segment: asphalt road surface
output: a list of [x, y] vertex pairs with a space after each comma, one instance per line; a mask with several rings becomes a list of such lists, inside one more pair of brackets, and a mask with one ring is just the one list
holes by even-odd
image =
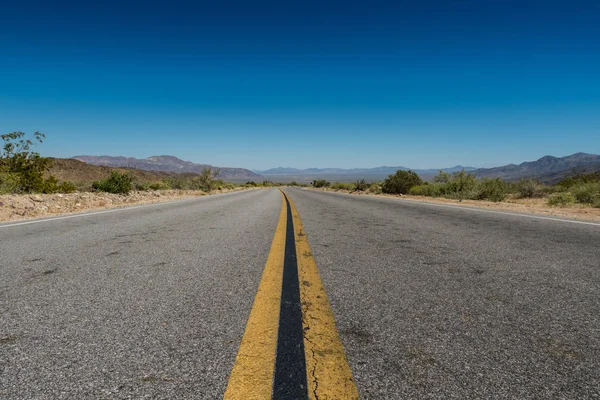
[[[587, 399], [600, 398], [600, 225], [578, 223], [381, 198], [337, 194], [285, 188], [298, 211], [329, 300], [358, 392], [363, 399], [442, 398]], [[226, 194], [92, 215], [22, 224], [0, 224], [0, 399], [217, 399], [223, 397], [280, 217], [282, 202], [280, 191], [271, 189]]]

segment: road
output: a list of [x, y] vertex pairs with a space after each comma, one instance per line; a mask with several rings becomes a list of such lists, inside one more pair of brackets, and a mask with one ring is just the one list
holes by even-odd
[[[322, 280], [352, 375], [361, 399], [440, 398], [599, 398], [600, 390], [600, 226], [373, 197], [348, 195], [284, 188], [303, 223], [303, 232], [296, 232], [297, 241], [306, 235]], [[278, 190], [270, 189], [226, 194], [66, 219], [42, 221], [24, 225], [0, 224], [0, 399], [212, 399], [223, 398], [255, 299], [281, 218], [282, 198]]]

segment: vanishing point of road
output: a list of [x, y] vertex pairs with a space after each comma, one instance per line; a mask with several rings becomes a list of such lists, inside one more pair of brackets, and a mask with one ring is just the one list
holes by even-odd
[[445, 399], [449, 398], [574, 399], [600, 398], [600, 224], [588, 223], [401, 200], [283, 188], [246, 191], [161, 204], [0, 225], [0, 399], [356, 399]]

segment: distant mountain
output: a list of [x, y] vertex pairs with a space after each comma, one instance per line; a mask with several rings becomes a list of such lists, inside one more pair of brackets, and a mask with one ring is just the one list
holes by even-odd
[[[299, 169], [295, 168], [279, 167], [265, 170], [254, 171], [264, 176], [275, 175], [291, 175], [295, 176], [300, 175], [350, 175], [354, 176], [359, 175], [387, 175], [395, 173], [398, 170], [409, 170], [409, 168], [402, 166], [380, 166], [382, 167], [366, 168], [354, 168], [350, 169], [334, 168], [315, 168]], [[449, 168], [442, 168], [441, 170], [448, 172], [455, 172], [463, 169], [467, 171], [473, 171], [477, 168], [469, 167], [464, 167], [459, 165]], [[441, 169], [416, 169], [415, 172], [428, 175], [438, 173]]]
[[577, 153], [569, 156], [561, 157], [545, 156], [536, 161], [526, 162], [517, 165], [513, 164], [492, 168], [482, 169], [478, 169], [473, 172], [476, 176], [498, 178], [509, 181], [515, 181], [524, 178], [534, 178], [544, 183], [555, 183], [570, 176], [580, 173], [590, 173], [600, 171], [600, 155], [581, 153]]
[[[128, 168], [150, 171], [162, 171], [184, 173], [182, 172], [197, 173], [201, 172], [203, 168], [216, 168], [207, 164], [198, 164], [182, 160], [176, 157], [166, 155], [149, 157], [144, 159], [140, 159], [129, 157], [95, 156], [83, 155], [72, 157], [74, 159], [94, 165], [101, 166]], [[216, 167], [219, 168], [219, 178], [226, 179], [236, 178], [239, 179], [253, 179], [262, 178], [261, 176], [247, 169], [238, 168]]]

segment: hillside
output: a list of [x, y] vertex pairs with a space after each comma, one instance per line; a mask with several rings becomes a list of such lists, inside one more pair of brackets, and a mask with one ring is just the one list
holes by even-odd
[[512, 164], [493, 168], [483, 169], [479, 169], [472, 172], [477, 176], [484, 177], [500, 178], [507, 181], [514, 181], [524, 178], [534, 178], [539, 180], [544, 183], [555, 183], [565, 178], [578, 173], [589, 173], [600, 171], [600, 155], [581, 153], [576, 153], [569, 156], [562, 157], [544, 156], [536, 161], [524, 162], [518, 165]]
[[[74, 159], [68, 159], [52, 158], [53, 164], [48, 173], [54, 176], [61, 181], [67, 181], [77, 183], [88, 183], [105, 178], [109, 175], [111, 171], [128, 172], [136, 181], [143, 182], [154, 182], [159, 181], [166, 177], [178, 176], [178, 173], [157, 171], [146, 171], [129, 168], [118, 168], [103, 166], [98, 166], [90, 164]], [[184, 175], [195, 175], [190, 173]]]
[[219, 178], [224, 179], [260, 179], [261, 176], [247, 169], [239, 168], [216, 167], [206, 164], [198, 164], [183, 160], [173, 156], [166, 155], [149, 157], [145, 159], [140, 159], [129, 157], [95, 156], [83, 155], [73, 157], [73, 159], [97, 166], [128, 168], [147, 171], [158, 171], [182, 173], [182, 172], [193, 173], [199, 173], [205, 168], [219, 168]]

